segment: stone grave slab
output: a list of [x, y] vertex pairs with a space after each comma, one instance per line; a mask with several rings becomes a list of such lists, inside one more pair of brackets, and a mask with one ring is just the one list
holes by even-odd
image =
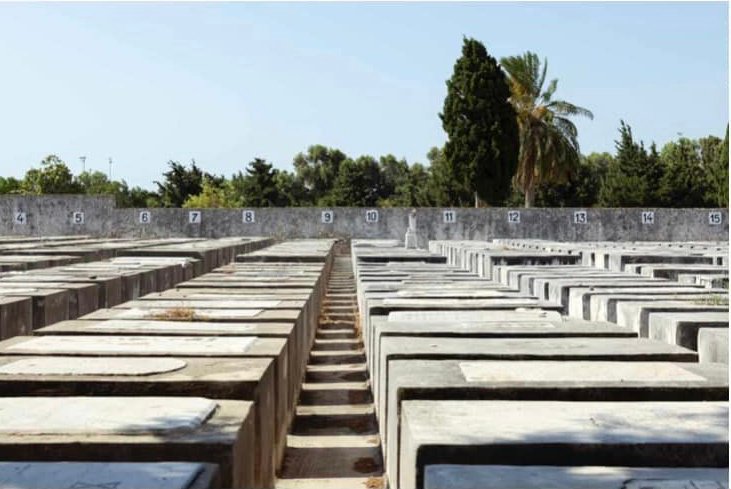
[[152, 489], [220, 489], [218, 469], [215, 465], [189, 462], [151, 462], [147, 463], [121, 462], [0, 462], [0, 488], [6, 489], [19, 488], [50, 489], [79, 488]]
[[388, 384], [390, 365], [394, 360], [478, 360], [531, 361], [535, 360], [554, 361], [654, 361], [697, 362], [697, 354], [684, 348], [649, 339], [621, 338], [466, 338], [382, 337], [379, 354], [373, 365], [371, 371], [376, 409], [378, 409], [386, 395]]
[[425, 468], [424, 489], [502, 489], [509, 488], [532, 489], [685, 489], [693, 488], [706, 489], [728, 489], [728, 470], [716, 468], [651, 468], [629, 467], [603, 467], [591, 466], [579, 467], [484, 465], [432, 465]]
[[704, 312], [728, 312], [728, 305], [716, 305], [704, 304], [705, 299], [698, 299], [694, 301], [669, 301], [671, 300], [655, 301], [619, 302], [617, 305], [617, 324], [628, 327], [638, 332], [641, 337], [647, 337], [649, 333], [649, 318], [651, 314], [658, 313]]
[[0, 411], [3, 421], [0, 431], [0, 456], [3, 460], [24, 461], [60, 461], [89, 462], [113, 460], [123, 462], [155, 462], [161, 459], [219, 464], [222, 487], [253, 487], [254, 456], [252, 403], [247, 401], [213, 400], [202, 398], [150, 397], [13, 397], [0, 399]]
[[647, 294], [639, 291], [619, 291], [615, 293], [605, 293], [586, 292], [584, 301], [588, 300], [589, 313], [592, 320], [600, 320], [617, 322], [617, 311], [619, 304], [631, 302], [664, 301], [680, 301], [688, 303], [693, 303], [699, 301], [703, 302], [708, 299], [711, 292], [703, 289], [689, 290], [681, 290], [673, 288], [668, 288], [665, 292], [649, 291]]
[[649, 316], [649, 337], [698, 351], [698, 331], [702, 328], [729, 328], [729, 314], [725, 312], [711, 312], [699, 313], [691, 312], [689, 313], [654, 313]]
[[67, 356], [102, 357], [161, 357], [184, 358], [193, 357], [216, 358], [271, 358], [274, 362], [276, 393], [276, 410], [278, 419], [289, 419], [293, 412], [300, 377], [296, 376], [297, 366], [288, 358], [286, 340], [281, 338], [185, 336], [97, 336], [75, 335], [65, 336], [17, 337], [0, 343], [0, 355]]
[[0, 358], [0, 390], [3, 396], [143, 396], [153, 392], [158, 396], [196, 397], [252, 401], [253, 405], [256, 454], [256, 481], [261, 486], [273, 485], [277, 454], [283, 449], [285, 438], [279, 434], [280, 427], [288, 422], [278, 405], [278, 388], [274, 360], [270, 358], [231, 358], [119, 357], [6, 356]]
[[633, 338], [638, 336], [635, 332], [611, 323], [601, 323], [567, 318], [563, 320], [541, 321], [528, 321], [512, 320], [508, 314], [503, 321], [466, 321], [462, 322], [450, 321], [436, 321], [420, 322], [387, 320], [382, 316], [372, 318], [372, 329], [367, 349], [369, 364], [379, 355], [380, 340], [384, 337], [393, 337], [466, 338], [550, 338], [573, 337], [620, 337]]
[[[728, 464], [728, 402], [566, 402], [544, 401], [521, 402], [505, 401], [405, 401], [402, 407], [402, 437], [400, 454], [399, 489], [411, 489], [424, 486], [424, 471], [427, 466], [459, 463], [468, 459], [472, 464], [527, 465], [555, 465], [559, 461], [571, 460], [575, 465], [598, 466], [677, 467], [680, 460], [688, 467], [705, 467], [726, 468]], [[494, 424], [485, 420], [501, 420]]]
[[722, 401], [728, 400], [728, 369], [721, 365], [701, 365], [693, 363], [649, 362], [561, 361], [516, 361], [512, 362], [473, 360], [401, 360], [391, 362], [389, 369], [388, 396], [381, 404], [379, 420], [384, 453], [390, 474], [397, 470], [401, 407], [405, 400], [488, 400], [543, 401]]

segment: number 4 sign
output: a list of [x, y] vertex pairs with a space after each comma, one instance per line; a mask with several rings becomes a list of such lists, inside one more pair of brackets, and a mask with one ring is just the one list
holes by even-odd
[[27, 221], [27, 217], [25, 212], [20, 211], [16, 211], [14, 217], [14, 223], [17, 224], [21, 225], [25, 225]]

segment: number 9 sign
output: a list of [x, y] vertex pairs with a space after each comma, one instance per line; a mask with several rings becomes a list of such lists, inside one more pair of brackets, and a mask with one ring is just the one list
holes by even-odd
[[334, 219], [334, 214], [332, 210], [323, 210], [321, 214], [321, 222], [324, 224], [329, 224], [333, 223]]

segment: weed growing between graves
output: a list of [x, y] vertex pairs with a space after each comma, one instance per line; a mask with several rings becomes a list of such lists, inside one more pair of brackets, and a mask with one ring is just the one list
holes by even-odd
[[199, 319], [192, 308], [177, 307], [179, 308], [168, 309], [158, 313], [153, 313], [150, 317], [157, 320], [186, 321], [192, 321], [195, 319]]
[[721, 295], [709, 295], [711, 296], [694, 301], [694, 303], [699, 305], [720, 306], [729, 306], [729, 297]]

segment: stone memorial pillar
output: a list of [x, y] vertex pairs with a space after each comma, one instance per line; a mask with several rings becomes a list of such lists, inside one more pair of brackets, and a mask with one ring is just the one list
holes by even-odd
[[412, 209], [411, 213], [409, 214], [408, 221], [408, 228], [405, 237], [405, 249], [418, 249], [418, 240], [416, 232], [416, 209]]

